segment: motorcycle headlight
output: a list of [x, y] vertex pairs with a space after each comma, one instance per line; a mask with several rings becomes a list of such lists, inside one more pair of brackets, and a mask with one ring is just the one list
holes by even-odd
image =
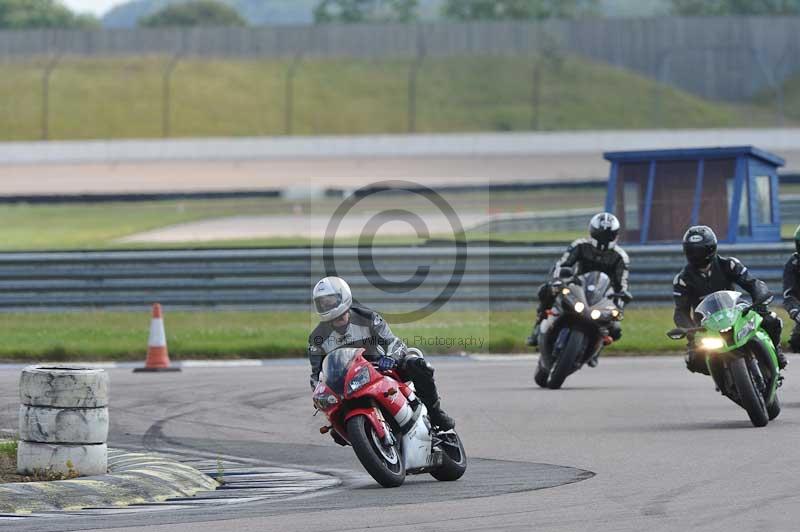
[[323, 392], [314, 396], [313, 399], [316, 407], [320, 410], [326, 410], [330, 408], [334, 405], [338, 403], [338, 399], [335, 395], [326, 393]]
[[356, 391], [361, 388], [365, 385], [370, 381], [370, 374], [368, 366], [363, 366], [349, 382], [349, 390], [351, 393]]
[[585, 307], [584, 303], [579, 301], [580, 302], [576, 302], [574, 306], [574, 310], [578, 313], [582, 313], [585, 309]]
[[597, 309], [593, 309], [590, 315], [593, 320], [598, 320], [601, 318], [602, 314], [603, 313], [599, 310]]
[[725, 347], [725, 343], [722, 338], [714, 337], [706, 337], [701, 339], [700, 347], [705, 350], [714, 350], [721, 349]]

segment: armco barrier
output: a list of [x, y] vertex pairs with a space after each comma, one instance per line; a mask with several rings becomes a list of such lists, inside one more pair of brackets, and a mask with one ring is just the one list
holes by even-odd
[[[62, 252], [0, 254], [0, 308], [4, 311], [95, 308], [142, 309], [157, 301], [172, 308], [250, 308], [308, 310], [310, 290], [317, 279], [332, 271], [326, 268], [322, 249], [231, 249], [219, 250]], [[359, 301], [385, 311], [420, 307], [448, 289], [453, 291], [447, 307], [511, 309], [528, 307], [535, 298], [536, 290], [557, 257], [563, 252], [564, 246], [468, 246], [461, 278], [454, 277], [456, 250], [454, 245], [443, 244], [415, 247], [337, 248], [331, 262], [338, 274], [349, 280]], [[683, 264], [679, 246], [627, 247], [632, 262], [631, 287], [637, 303], [652, 304], [671, 300], [671, 280]], [[782, 268], [793, 248], [787, 244], [722, 247], [720, 252], [736, 255], [779, 294]]]

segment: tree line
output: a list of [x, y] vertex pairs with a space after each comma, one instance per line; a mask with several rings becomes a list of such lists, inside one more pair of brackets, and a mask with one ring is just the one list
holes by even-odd
[[[442, 17], [449, 20], [462, 21], [487, 20], [540, 20], [552, 18], [572, 18], [598, 16], [602, 14], [600, 0], [445, 0], [442, 9]], [[0, 29], [58, 28], [71, 29], [97, 28], [101, 24], [95, 16], [74, 13], [58, 0], [0, 0]], [[317, 24], [334, 23], [390, 22], [401, 23], [418, 21], [420, 0], [320, 0], [314, 10], [314, 19]], [[187, 0], [166, 7], [139, 20], [139, 25], [145, 27], [206, 26], [246, 26], [246, 20], [232, 7], [218, 0]], [[800, 0], [671, 0], [672, 14], [686, 16], [781, 15], [800, 15]]]

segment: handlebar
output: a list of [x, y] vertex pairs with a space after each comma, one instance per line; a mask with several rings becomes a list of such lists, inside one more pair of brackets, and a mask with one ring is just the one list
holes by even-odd
[[705, 332], [707, 329], [704, 327], [696, 327], [694, 328], [689, 328], [685, 329], [681, 328], [676, 328], [671, 330], [666, 333], [669, 338], [673, 340], [679, 340], [684, 338], [693, 336], [697, 333], [701, 332]]

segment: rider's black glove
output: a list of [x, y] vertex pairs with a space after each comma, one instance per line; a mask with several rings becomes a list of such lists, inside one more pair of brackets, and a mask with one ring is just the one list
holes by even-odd
[[762, 316], [765, 316], [771, 313], [771, 312], [768, 307], [764, 304], [761, 304], [753, 306], [753, 310], [758, 314]]

